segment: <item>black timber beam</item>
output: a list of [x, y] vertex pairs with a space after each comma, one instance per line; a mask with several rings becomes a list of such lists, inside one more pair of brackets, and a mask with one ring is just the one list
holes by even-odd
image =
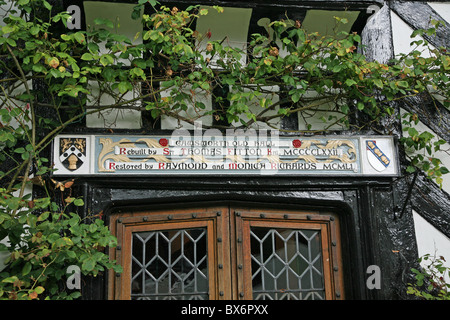
[[246, 8], [255, 8], [263, 6], [270, 7], [296, 8], [313, 9], [336, 10], [366, 10], [369, 6], [374, 5], [381, 7], [385, 1], [379, 0], [305, 0], [282, 0], [278, 1], [268, 0], [255, 0], [251, 1], [229, 0], [198, 0], [194, 2], [191, 0], [181, 0], [175, 1], [171, 0], [167, 1], [163, 0], [158, 0], [162, 4], [167, 2], [193, 5], [191, 4], [211, 5], [228, 6]]
[[450, 195], [444, 191], [437, 185], [431, 181], [423, 174], [419, 174], [416, 181], [412, 195], [411, 202], [412, 208], [422, 217], [438, 230], [446, 236], [450, 238]]
[[417, 114], [419, 120], [438, 136], [450, 144], [450, 110], [446, 108], [440, 103], [427, 94], [420, 95], [406, 98], [401, 104], [401, 108], [402, 108], [411, 113]]

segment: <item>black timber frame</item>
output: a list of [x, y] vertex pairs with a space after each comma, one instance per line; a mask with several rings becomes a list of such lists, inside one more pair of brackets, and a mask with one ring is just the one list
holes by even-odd
[[[106, 222], [114, 215], [137, 210], [199, 206], [237, 204], [249, 207], [276, 208], [335, 212], [339, 217], [341, 228], [341, 244], [343, 251], [345, 298], [350, 299], [406, 299], [405, 285], [412, 280], [407, 277], [408, 269], [416, 265], [409, 263], [416, 260], [416, 251], [414, 227], [409, 211], [402, 219], [396, 219], [392, 210], [395, 200], [393, 180], [389, 179], [310, 178], [294, 179], [286, 177], [257, 178], [239, 177], [177, 177], [120, 179], [77, 179], [75, 190], [76, 194], [85, 196], [85, 206], [80, 212], [80, 216], [89, 212], [98, 213], [101, 208]], [[83, 298], [88, 299], [105, 299], [107, 295], [107, 286], [106, 277], [85, 279]], [[381, 270], [381, 289], [370, 289], [365, 285], [368, 277], [367, 268], [372, 265], [378, 265]]]

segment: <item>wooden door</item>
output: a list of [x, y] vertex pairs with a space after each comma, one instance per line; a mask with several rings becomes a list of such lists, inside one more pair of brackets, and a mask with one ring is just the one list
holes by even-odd
[[110, 274], [109, 293], [110, 299], [213, 299], [223, 300], [276, 299], [343, 299], [342, 268], [339, 243], [339, 227], [336, 215], [327, 213], [217, 206], [213, 207], [133, 212], [114, 216], [111, 220], [111, 230], [117, 236], [119, 244], [111, 253], [111, 257], [123, 265], [123, 274]]

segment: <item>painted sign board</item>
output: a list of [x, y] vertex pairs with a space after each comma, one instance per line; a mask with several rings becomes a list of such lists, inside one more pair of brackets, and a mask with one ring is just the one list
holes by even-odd
[[69, 176], [97, 175], [108, 176], [179, 175], [245, 175], [344, 176], [398, 176], [397, 154], [393, 137], [387, 136], [268, 136], [233, 136], [229, 137], [204, 135], [196, 136], [167, 136], [76, 135], [61, 135], [56, 137], [53, 149], [54, 175]]

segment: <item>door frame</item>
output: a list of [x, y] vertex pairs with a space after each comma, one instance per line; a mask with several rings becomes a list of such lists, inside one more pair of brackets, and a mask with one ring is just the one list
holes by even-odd
[[[336, 214], [329, 212], [320, 212], [306, 211], [266, 209], [261, 213], [261, 209], [243, 208], [236, 208], [234, 212], [236, 219], [235, 233], [237, 238], [237, 246], [242, 246], [242, 249], [237, 250], [237, 269], [240, 297], [246, 300], [252, 299], [251, 264], [251, 256], [243, 252], [250, 252], [250, 227], [255, 226], [261, 227], [290, 228], [300, 229], [303, 227], [309, 230], [321, 230], [321, 244], [325, 297], [326, 300], [344, 299], [344, 291], [343, 268], [341, 248], [339, 221]], [[243, 241], [238, 241], [240, 237]]]
[[[251, 269], [250, 254], [244, 255], [245, 250], [250, 250], [250, 241], [245, 239], [249, 239], [249, 229], [251, 225], [268, 226], [314, 226], [320, 228], [324, 235], [322, 239], [322, 252], [331, 252], [331, 257], [323, 257], [324, 281], [327, 285], [326, 290], [326, 299], [344, 299], [343, 271], [339, 222], [337, 215], [331, 212], [310, 211], [291, 209], [279, 209], [244, 206], [227, 203], [178, 209], [162, 208], [150, 210], [139, 210], [116, 214], [110, 216], [110, 231], [118, 238], [118, 246], [110, 249], [110, 258], [122, 264], [129, 260], [123, 252], [131, 252], [131, 233], [136, 230], [148, 229], [149, 224], [151, 229], [163, 230], [202, 225], [208, 227], [208, 266], [208, 272], [210, 285], [209, 300], [252, 300]], [[125, 288], [130, 288], [131, 268], [129, 264], [123, 267], [123, 274], [117, 274], [111, 271], [108, 276], [108, 299], [129, 299], [130, 295], [126, 293]]]
[[[167, 209], [153, 210], [126, 213], [112, 216], [110, 220], [110, 231], [118, 238], [118, 246], [110, 249], [110, 258], [123, 265], [123, 264], [129, 260], [125, 252], [131, 252], [131, 234], [133, 230], [151, 229], [152, 228], [161, 230], [174, 229], [181, 226], [197, 226], [202, 225], [207, 227], [208, 239], [208, 249], [213, 252], [208, 252], [208, 272], [210, 287], [216, 290], [210, 290], [209, 297], [211, 300], [218, 299], [230, 299], [231, 297], [225, 294], [232, 290], [225, 290], [226, 284], [224, 273], [229, 271], [229, 263], [223, 260], [230, 256], [229, 250], [229, 246], [215, 246], [214, 243], [219, 239], [223, 239], [220, 241], [228, 241], [228, 231], [224, 222], [228, 220], [228, 208], [224, 207], [205, 207], [203, 208], [177, 209], [168, 211]], [[131, 269], [130, 264], [124, 266], [122, 274], [110, 272], [108, 282], [108, 299], [128, 300], [130, 296], [125, 288], [130, 288]]]

